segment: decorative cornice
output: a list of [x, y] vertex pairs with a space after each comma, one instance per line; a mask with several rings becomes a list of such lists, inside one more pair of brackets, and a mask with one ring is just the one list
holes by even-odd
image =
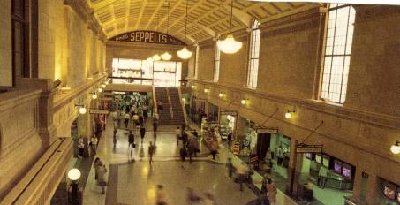
[[354, 120], [369, 124], [375, 126], [399, 130], [400, 117], [377, 113], [352, 109], [353, 108], [339, 107], [322, 101], [306, 100], [300, 99], [281, 96], [258, 91], [246, 88], [238, 88], [233, 86], [210, 83], [198, 80], [191, 80], [190, 85], [199, 84], [209, 87], [215, 87], [232, 90], [237, 93], [240, 92], [255, 96], [264, 99], [280, 103], [289, 104], [311, 110], [319, 112], [346, 119]]

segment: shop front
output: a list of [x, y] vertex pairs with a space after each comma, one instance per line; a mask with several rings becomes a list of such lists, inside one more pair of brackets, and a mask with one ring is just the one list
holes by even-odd
[[[355, 166], [325, 153], [304, 153], [302, 159], [299, 181], [299, 184], [309, 184], [312, 188], [310, 193], [303, 191], [301, 198], [308, 201], [312, 201], [314, 198], [324, 203], [327, 202], [325, 195], [330, 195], [330, 201], [335, 201], [336, 204], [344, 204], [344, 197], [352, 191], [354, 182], [355, 172], [356, 171]], [[323, 194], [314, 195], [312, 194], [316, 191]]]
[[222, 139], [227, 139], [229, 133], [232, 133], [232, 140], [236, 139], [234, 133], [236, 132], [236, 128], [237, 124], [238, 114], [236, 111], [224, 110], [220, 110], [219, 113], [219, 118], [220, 132]]
[[189, 116], [193, 123], [194, 122], [196, 124], [201, 125], [202, 118], [205, 117], [206, 117], [206, 105], [207, 103], [205, 99], [200, 99], [195, 96], [192, 96], [191, 100]]
[[209, 102], [208, 102], [207, 119], [210, 122], [218, 122], [219, 107]]

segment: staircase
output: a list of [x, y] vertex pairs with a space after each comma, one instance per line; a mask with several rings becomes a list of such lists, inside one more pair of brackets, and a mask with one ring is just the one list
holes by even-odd
[[155, 90], [156, 102], [161, 101], [163, 106], [163, 110], [158, 110], [159, 116], [160, 117], [159, 122], [160, 125], [180, 125], [184, 123], [185, 121], [184, 115], [181, 104], [177, 88], [156, 87]]

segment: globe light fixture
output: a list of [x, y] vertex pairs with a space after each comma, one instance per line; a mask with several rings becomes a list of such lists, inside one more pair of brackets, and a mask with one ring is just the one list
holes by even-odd
[[100, 93], [103, 92], [103, 88], [101, 87], [99, 87], [97, 91]]
[[170, 52], [165, 51], [167, 52], [165, 52], [161, 55], [161, 59], [167, 61], [169, 61], [171, 58], [172, 56], [168, 53]]
[[246, 99], [242, 99], [241, 102], [241, 104], [245, 105], [247, 102], [247, 100]]
[[177, 51], [177, 56], [180, 58], [184, 59], [188, 59], [192, 57], [192, 51], [188, 50], [185, 46], [184, 48]]
[[[221, 41], [222, 40], [217, 41], [217, 45], [218, 47], [223, 53], [230, 54], [236, 53], [242, 46], [243, 43], [235, 40], [232, 34], [230, 34], [229, 33], [225, 39]], [[231, 4], [230, 19], [230, 27], [229, 32], [231, 33], [232, 21], [232, 15], [233, 1], [231, 0]]]
[[223, 53], [230, 54], [236, 53], [242, 46], [242, 42], [239, 42], [235, 40], [232, 34], [229, 34], [224, 40], [216, 42], [218, 47]]
[[153, 62], [154, 60], [154, 58], [152, 57], [148, 57], [146, 60], [149, 62]]
[[209, 93], [210, 90], [207, 88], [205, 88], [204, 91], [205, 93]]
[[107, 86], [104, 84], [102, 84], [101, 87], [104, 88]]
[[[180, 58], [184, 59], [188, 59], [192, 57], [192, 52], [185, 47], [177, 51], [177, 56]], [[187, 38], [186, 39], [187, 23], [187, 12], [188, 0], [186, 0], [185, 13], [185, 31], [184, 29], [185, 35], [185, 42]]]
[[393, 145], [390, 147], [390, 151], [394, 154], [399, 154], [400, 152], [400, 141], [396, 141], [395, 145]]
[[98, 96], [94, 93], [92, 95], [92, 99], [97, 99]]
[[[169, 61], [170, 60], [172, 56], [170, 55], [168, 51], [167, 51], [161, 55], [161, 59], [167, 61]], [[168, 1], [167, 12], [167, 36], [169, 33], [169, 13], [170, 5]]]
[[80, 171], [78, 169], [74, 168], [74, 169], [69, 170], [67, 174], [67, 175], [69, 179], [74, 181], [79, 179], [81, 175]]
[[156, 54], [152, 57], [153, 59], [153, 61], [157, 61], [161, 60], [161, 57], [157, 54]]
[[219, 97], [221, 98], [225, 96], [225, 94], [223, 93], [219, 93]]

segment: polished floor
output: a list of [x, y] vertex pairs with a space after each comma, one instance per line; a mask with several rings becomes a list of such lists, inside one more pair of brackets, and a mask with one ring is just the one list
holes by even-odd
[[[181, 141], [177, 147], [175, 132], [176, 127], [170, 126], [161, 126], [155, 139], [153, 132], [147, 132], [142, 145], [133, 150], [133, 157], [134, 161], [130, 161], [127, 136], [128, 131], [122, 129], [118, 129], [118, 140], [115, 148], [113, 145], [111, 129], [106, 130], [100, 143], [98, 148], [97, 155], [108, 165], [109, 185], [104, 196], [101, 193], [101, 189], [95, 184], [93, 170], [90, 171], [87, 183], [84, 192], [84, 204], [127, 204], [140, 205], [155, 204], [155, 191], [156, 185], [161, 184], [165, 187], [166, 195], [167, 193], [168, 204], [187, 204], [186, 199], [186, 187], [192, 187], [197, 194], [204, 197], [206, 193], [211, 193], [215, 196], [217, 204], [223, 204], [242, 205], [257, 198], [250, 188], [245, 188], [243, 192], [239, 191], [239, 185], [229, 178], [225, 164], [228, 155], [223, 153], [215, 161], [208, 155], [205, 147], [198, 157], [194, 159], [193, 163], [186, 162], [182, 163], [178, 156], [178, 150], [181, 145]], [[149, 141], [156, 141], [156, 152], [153, 165], [149, 165], [147, 155], [147, 150]], [[140, 138], [135, 137], [136, 144], [140, 144]], [[147, 130], [152, 129], [149, 125]]]
[[[212, 160], [211, 156], [209, 156], [207, 148], [201, 146], [201, 153], [194, 159], [193, 163], [185, 162], [181, 162], [178, 155], [178, 151], [181, 146], [181, 140], [177, 146], [175, 132], [176, 126], [160, 126], [156, 136], [152, 131], [152, 123], [149, 122], [146, 128], [147, 132], [143, 143], [140, 142], [140, 138], [135, 136], [135, 142], [137, 146], [132, 152], [132, 158], [128, 146], [128, 129], [122, 128], [118, 129], [116, 146], [113, 145], [112, 132], [112, 125], [109, 124], [100, 141], [97, 151], [97, 155], [104, 161], [108, 168], [108, 175], [109, 183], [105, 194], [101, 194], [101, 188], [97, 186], [94, 180], [94, 172], [93, 167], [89, 173], [83, 195], [83, 204], [88, 205], [147, 205], [155, 204], [155, 189], [158, 184], [164, 185], [168, 200], [168, 204], [181, 205], [186, 205], [186, 188], [191, 186], [198, 195], [205, 197], [205, 193], [211, 193], [215, 196], [217, 205], [243, 205], [258, 198], [251, 189], [251, 187], [246, 187], [243, 192], [239, 191], [239, 185], [229, 178], [226, 167], [227, 158], [231, 157], [234, 164], [242, 161], [237, 157], [232, 155], [225, 147], [221, 146], [216, 160]], [[319, 195], [324, 199], [325, 203], [314, 201], [310, 203], [304, 202], [295, 202], [278, 190], [276, 205], [308, 204], [317, 205], [322, 204], [339, 205], [343, 204], [343, 196], [334, 192], [334, 190], [314, 188], [315, 198]], [[150, 166], [148, 162], [147, 150], [150, 141], [156, 142], [156, 153], [154, 157], [154, 163]], [[253, 176], [253, 182], [256, 187], [260, 187], [262, 178], [256, 171]]]

